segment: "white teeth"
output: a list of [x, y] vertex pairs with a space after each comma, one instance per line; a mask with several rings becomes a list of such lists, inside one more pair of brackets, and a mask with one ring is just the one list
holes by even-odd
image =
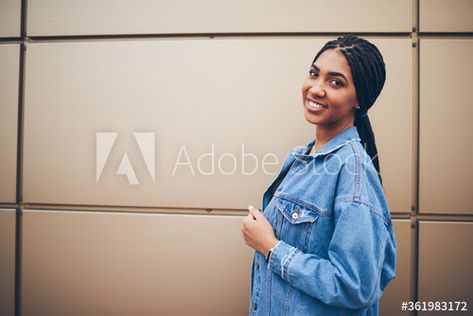
[[317, 103], [310, 100], [309, 99], [308, 103], [310, 107], [315, 108], [323, 108], [323, 106]]

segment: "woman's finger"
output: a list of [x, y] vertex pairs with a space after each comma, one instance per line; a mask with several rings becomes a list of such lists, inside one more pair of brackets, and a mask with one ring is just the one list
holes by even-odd
[[260, 218], [262, 215], [262, 214], [258, 209], [251, 205], [249, 205], [248, 209], [251, 215], [256, 219]]

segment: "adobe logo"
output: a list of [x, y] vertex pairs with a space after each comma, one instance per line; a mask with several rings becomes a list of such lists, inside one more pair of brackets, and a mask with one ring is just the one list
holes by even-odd
[[[98, 183], [105, 166], [110, 155], [118, 135], [118, 132], [96, 132], [96, 183]], [[152, 182], [155, 183], [155, 132], [134, 132], [133, 134], [139, 150], [145, 162], [148, 172], [152, 179]], [[126, 175], [128, 181], [130, 185], [140, 185], [134, 169], [130, 161], [127, 153], [125, 152], [115, 173], [121, 175]]]

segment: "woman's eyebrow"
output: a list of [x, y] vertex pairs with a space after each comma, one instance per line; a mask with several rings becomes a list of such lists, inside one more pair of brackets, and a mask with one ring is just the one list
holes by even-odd
[[[331, 76], [338, 76], [344, 78], [348, 83], [348, 80], [342, 73], [330, 71], [329, 73], [328, 71], [328, 75]], [[320, 71], [319, 67], [314, 64], [313, 64], [310, 66], [316, 70], [316, 71], [320, 72]]]

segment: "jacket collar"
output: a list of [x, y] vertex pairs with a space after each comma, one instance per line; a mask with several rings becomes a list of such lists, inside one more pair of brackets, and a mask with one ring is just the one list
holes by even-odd
[[324, 155], [331, 153], [347, 144], [347, 143], [357, 141], [361, 141], [356, 126], [354, 126], [344, 130], [338, 134], [333, 137], [329, 142], [324, 145], [315, 153], [309, 155], [308, 153], [315, 143], [315, 139], [311, 140], [307, 145], [297, 148], [295, 154], [313, 157]]

